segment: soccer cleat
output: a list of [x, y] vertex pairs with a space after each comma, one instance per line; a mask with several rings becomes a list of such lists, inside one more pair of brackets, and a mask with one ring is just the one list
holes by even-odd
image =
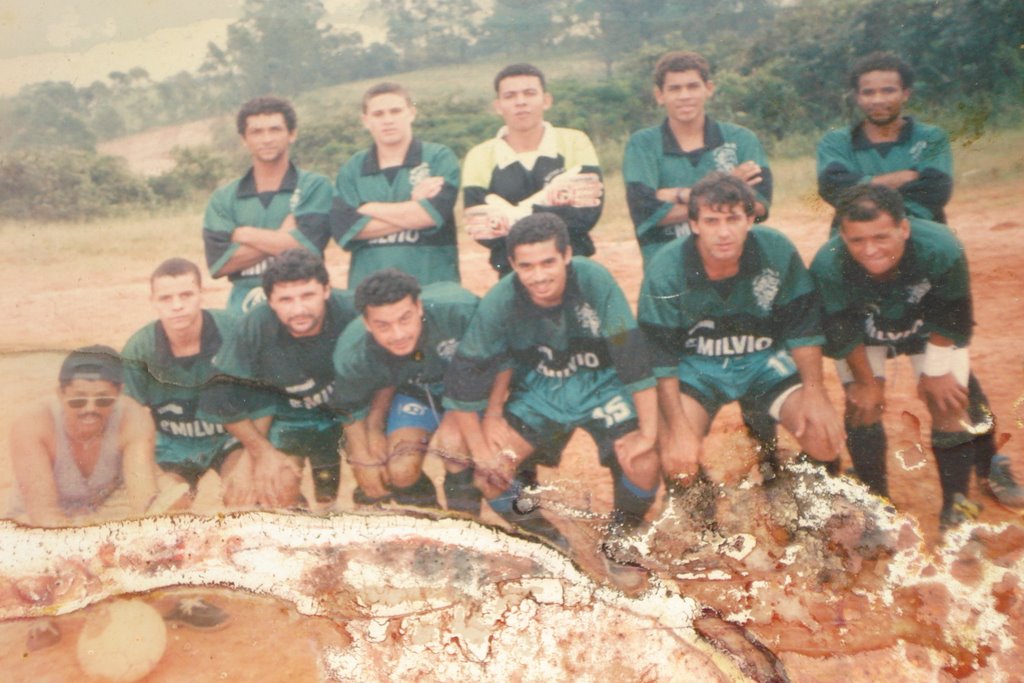
[[46, 618], [42, 623], [34, 624], [30, 629], [27, 636], [26, 649], [31, 652], [47, 648], [53, 646], [61, 640], [62, 634], [56, 623]]
[[1012, 475], [1010, 458], [1002, 454], [997, 454], [992, 458], [990, 472], [987, 481], [987, 487], [989, 494], [1004, 506], [1017, 508], [1024, 507], [1024, 487], [1017, 483]]
[[945, 531], [958, 526], [964, 522], [975, 521], [982, 511], [982, 507], [978, 504], [970, 500], [960, 493], [954, 494], [952, 505], [947, 508], [942, 510], [940, 514], [939, 523], [940, 531]]
[[175, 621], [196, 629], [205, 630], [214, 630], [224, 625], [228, 618], [228, 613], [200, 598], [183, 598], [177, 602], [170, 612], [164, 615], [164, 619], [168, 621]]

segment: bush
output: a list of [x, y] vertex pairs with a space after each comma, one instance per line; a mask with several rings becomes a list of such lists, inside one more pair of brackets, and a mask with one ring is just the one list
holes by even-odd
[[123, 159], [98, 155], [93, 152], [64, 148], [45, 148], [13, 152], [0, 158], [0, 216], [7, 218], [47, 221], [52, 220], [84, 220], [102, 217], [127, 209], [150, 206], [155, 198], [146, 182], [131, 173]]
[[171, 203], [187, 199], [197, 194], [212, 192], [224, 179], [228, 171], [228, 160], [208, 147], [194, 147], [188, 148], [176, 147], [172, 152], [176, 165], [172, 171], [147, 179], [148, 186], [155, 196], [165, 203]]

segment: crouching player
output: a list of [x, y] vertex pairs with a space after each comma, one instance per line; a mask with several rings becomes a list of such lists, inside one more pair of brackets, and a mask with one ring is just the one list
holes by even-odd
[[756, 195], [741, 179], [716, 172], [695, 183], [690, 194], [689, 216], [692, 235], [672, 241], [659, 251], [646, 271], [640, 295], [638, 317], [651, 342], [661, 410], [666, 420], [664, 433], [659, 433], [663, 466], [672, 485], [685, 484], [701, 465], [701, 445], [718, 410], [728, 402], [739, 401], [742, 407], [768, 413], [796, 436], [804, 453], [836, 470], [843, 429], [822, 385], [822, 337], [818, 299], [812, 280], [794, 246], [782, 233], [767, 227], [754, 228]]
[[1004, 503], [1024, 506], [1024, 490], [1013, 481], [1006, 456], [995, 455], [994, 421], [979, 383], [970, 371], [968, 346], [973, 324], [968, 268], [962, 245], [946, 226], [921, 219], [907, 219], [901, 196], [894, 190], [879, 185], [858, 185], [846, 191], [836, 206], [841, 232], [820, 249], [812, 264], [812, 273], [825, 306], [826, 351], [837, 360], [837, 369], [847, 396], [846, 413], [849, 450], [858, 476], [877, 494], [888, 495], [886, 468], [886, 440], [883, 427], [885, 359], [892, 355], [909, 355], [919, 381], [918, 388], [932, 418], [932, 448], [936, 458], [942, 492], [941, 527], [950, 527], [977, 513], [977, 507], [966, 498], [972, 466], [989, 483], [991, 491]]
[[299, 486], [303, 462], [307, 458], [312, 469], [317, 503], [332, 503], [336, 498], [339, 485], [342, 426], [330, 403], [334, 387], [333, 350], [344, 328], [357, 316], [349, 293], [331, 289], [326, 268], [319, 257], [297, 248], [281, 253], [263, 274], [263, 286], [268, 302], [254, 307], [214, 358], [214, 365], [222, 377], [200, 397], [200, 418], [221, 422], [245, 447], [229, 456], [222, 469], [226, 502], [236, 505], [295, 506], [300, 500]]
[[196, 264], [181, 258], [171, 258], [160, 264], [151, 275], [151, 300], [159, 318], [141, 329], [130, 338], [122, 353], [125, 366], [125, 394], [150, 411], [156, 432], [156, 462], [169, 484], [160, 487], [170, 491], [177, 485], [185, 491], [173, 507], [186, 509], [190, 505], [199, 479], [211, 469], [219, 471], [229, 452], [241, 446], [221, 424], [197, 419], [199, 396], [213, 376], [213, 358], [235, 326], [237, 317], [224, 311], [203, 309], [202, 304], [201, 275]]
[[[590, 260], [573, 256], [565, 223], [555, 214], [539, 213], [523, 218], [512, 227], [506, 240], [514, 275], [502, 279], [484, 296], [445, 376], [445, 406], [454, 412], [473, 457], [476, 482], [491, 506], [508, 521], [566, 546], [564, 538], [539, 512], [516, 505], [523, 482], [516, 475], [522, 464], [536, 449], [556, 454], [577, 426], [586, 430], [596, 441], [601, 464], [613, 472], [615, 514], [624, 525], [639, 523], [653, 502], [660, 479], [656, 449], [657, 399], [644, 341], [622, 291], [606, 269]], [[507, 396], [489, 400], [496, 382], [505, 381], [507, 368], [513, 369]], [[482, 423], [477, 413], [486, 408]]]
[[444, 374], [476, 308], [477, 297], [454, 283], [435, 283], [422, 290], [416, 278], [393, 268], [371, 273], [355, 290], [355, 306], [362, 315], [343, 332], [333, 356], [336, 373], [335, 405], [346, 424], [346, 451], [359, 487], [355, 492], [356, 503], [369, 504], [389, 498], [400, 504], [438, 507], [436, 489], [422, 469], [426, 453], [441, 453], [446, 471], [444, 489], [448, 509], [478, 515], [480, 508], [480, 492], [474, 485], [467, 449], [452, 415], [444, 415], [442, 404]]

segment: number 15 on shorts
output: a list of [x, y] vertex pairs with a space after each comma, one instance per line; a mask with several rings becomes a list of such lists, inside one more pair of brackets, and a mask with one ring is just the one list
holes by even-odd
[[610, 427], [627, 420], [633, 417], [633, 412], [630, 406], [621, 395], [617, 395], [602, 406], [595, 408], [591, 414], [591, 418], [603, 420], [606, 428]]

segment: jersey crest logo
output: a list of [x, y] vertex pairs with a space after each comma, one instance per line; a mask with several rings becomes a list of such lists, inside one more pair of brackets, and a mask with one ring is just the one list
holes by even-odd
[[297, 187], [292, 193], [289, 202], [290, 211], [293, 213], [299, 204], [301, 200], [302, 194], [301, 188]]
[[928, 143], [923, 140], [916, 142], [910, 149], [909, 154], [914, 162], [920, 162]]
[[427, 414], [427, 407], [420, 403], [408, 402], [401, 405], [400, 411], [405, 414], [413, 416], [422, 416]]
[[779, 290], [780, 278], [778, 273], [774, 269], [766, 268], [753, 280], [752, 287], [754, 296], [759, 307], [766, 312], [770, 311], [775, 298]]
[[931, 288], [932, 286], [930, 282], [926, 279], [907, 287], [907, 302], [911, 304], [916, 304], [920, 302]]
[[313, 378], [309, 378], [300, 384], [290, 386], [285, 388], [285, 392], [291, 394], [296, 394], [311, 390], [317, 385]]
[[436, 345], [436, 351], [439, 357], [446, 361], [450, 361], [454, 356], [458, 345], [458, 340], [451, 338], [442, 341]]
[[575, 313], [578, 321], [582, 328], [586, 330], [593, 336], [600, 336], [600, 328], [601, 322], [600, 318], [596, 312], [588, 303], [585, 302], [576, 307]]
[[180, 416], [184, 414], [184, 410], [179, 404], [175, 403], [168, 403], [158, 408], [156, 412], [161, 415], [168, 413], [172, 413]]
[[430, 177], [430, 169], [428, 164], [424, 162], [411, 169], [409, 172], [409, 182], [412, 188], [421, 182], [429, 177]]
[[687, 331], [687, 336], [693, 336], [697, 332], [702, 329], [715, 330], [716, 326], [715, 321], [706, 319], [698, 322], [691, 328]]
[[736, 144], [730, 142], [722, 145], [713, 151], [713, 159], [717, 170], [724, 172], [729, 172], [739, 165]]

